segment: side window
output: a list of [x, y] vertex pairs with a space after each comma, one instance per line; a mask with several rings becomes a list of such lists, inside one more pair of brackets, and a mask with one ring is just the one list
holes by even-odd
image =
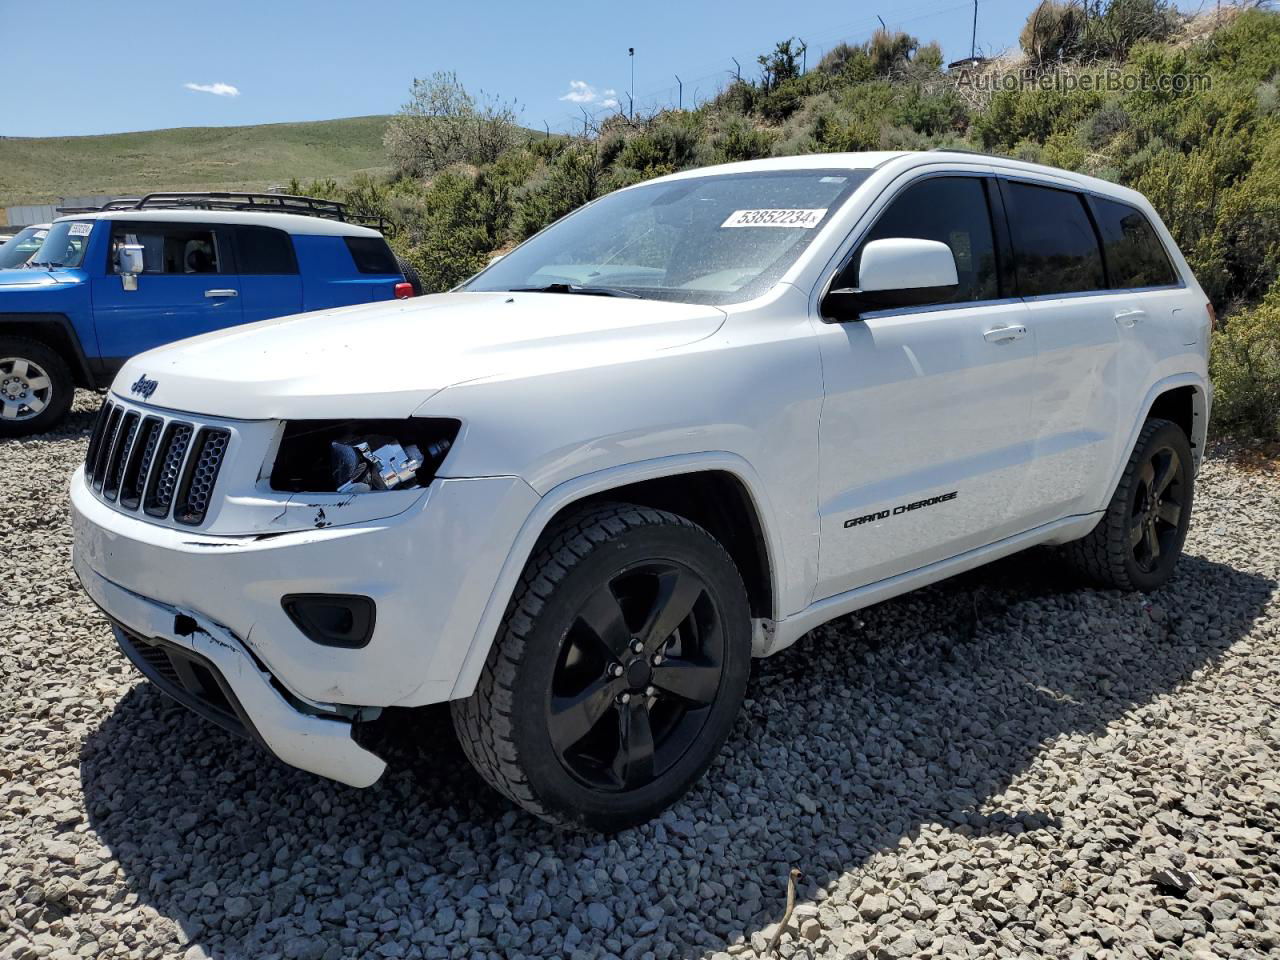
[[1142, 212], [1124, 203], [1095, 197], [1093, 203], [1102, 237], [1110, 288], [1129, 289], [1147, 287], [1177, 285], [1178, 277], [1155, 230]]
[[[959, 286], [955, 295], [942, 302], [968, 302], [994, 299], [999, 296], [997, 264], [989, 207], [983, 182], [978, 177], [933, 177], [912, 185], [892, 201], [863, 241], [863, 245], [873, 240], [892, 238], [928, 239], [947, 243], [955, 257]], [[861, 255], [860, 247], [845, 272], [850, 282], [842, 285], [853, 285]]]
[[1084, 205], [1084, 198], [1075, 192], [1014, 182], [1005, 182], [1004, 187], [1011, 202], [1008, 210], [1020, 294], [1025, 297], [1089, 291], [1106, 289], [1101, 252], [1094, 229]]
[[147, 225], [122, 222], [113, 225], [111, 265], [113, 272], [118, 272], [117, 249], [124, 244], [139, 244], [143, 247], [144, 270], [145, 274], [213, 274], [225, 272], [215, 232], [206, 228], [190, 228], [183, 225]]
[[348, 236], [343, 238], [352, 256], [358, 272], [368, 274], [387, 274], [400, 275], [400, 269], [386, 241], [379, 237], [356, 237]]
[[298, 269], [291, 236], [283, 230], [261, 226], [238, 226], [236, 231], [238, 270], [242, 275], [267, 275], [298, 274]]

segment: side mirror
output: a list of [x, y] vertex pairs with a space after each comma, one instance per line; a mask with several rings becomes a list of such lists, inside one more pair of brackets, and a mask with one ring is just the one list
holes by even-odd
[[862, 249], [856, 289], [845, 287], [829, 291], [822, 303], [822, 315], [839, 321], [856, 320], [866, 311], [944, 302], [959, 286], [954, 254], [947, 245], [938, 241], [910, 238], [887, 238], [870, 242]]
[[142, 244], [122, 244], [116, 250], [116, 263], [117, 271], [122, 277], [123, 286], [125, 290], [137, 290], [137, 275], [145, 271], [144, 250]]

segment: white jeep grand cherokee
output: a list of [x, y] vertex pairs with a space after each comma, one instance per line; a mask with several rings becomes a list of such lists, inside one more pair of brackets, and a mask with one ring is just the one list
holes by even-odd
[[704, 772], [728, 736], [746, 689], [750, 658], [778, 652], [824, 621], [1033, 545], [1057, 543], [1094, 582], [1149, 591], [1169, 579], [1186, 533], [1211, 400], [1205, 365], [1213, 311], [1164, 226], [1139, 193], [1072, 173], [963, 152], [820, 155], [741, 163], [671, 175], [607, 195], [551, 226], [451, 293], [274, 320], [183, 341], [134, 357], [116, 378], [72, 487], [75, 569], [130, 660], [165, 692], [213, 721], [254, 737], [285, 762], [358, 787], [374, 783], [385, 767], [360, 734], [382, 709], [449, 701], [460, 740], [483, 777], [517, 803], [544, 818], [612, 830], [642, 821], [673, 802]]

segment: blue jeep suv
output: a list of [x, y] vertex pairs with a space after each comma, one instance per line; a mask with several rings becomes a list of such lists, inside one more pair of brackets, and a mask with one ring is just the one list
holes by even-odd
[[406, 297], [421, 292], [413, 269], [395, 257], [379, 231], [354, 223], [342, 204], [308, 198], [269, 194], [153, 194], [138, 200], [115, 201], [99, 209], [56, 219], [39, 249], [23, 269], [0, 270], [0, 436], [19, 436], [45, 431], [61, 420], [69, 409], [75, 386], [105, 389], [128, 357], [162, 344], [230, 326], [321, 309]]

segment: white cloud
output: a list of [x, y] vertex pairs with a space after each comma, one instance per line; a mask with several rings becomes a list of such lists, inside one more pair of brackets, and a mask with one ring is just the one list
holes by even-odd
[[570, 90], [558, 99], [579, 104], [596, 104], [608, 108], [618, 107], [617, 90], [610, 88], [598, 90], [586, 81], [572, 80], [569, 84]]
[[207, 84], [202, 84], [189, 82], [182, 85], [187, 89], [192, 91], [211, 94], [216, 96], [229, 97], [236, 97], [240, 95], [239, 89], [233, 85], [227, 84], [222, 82], [218, 82]]

